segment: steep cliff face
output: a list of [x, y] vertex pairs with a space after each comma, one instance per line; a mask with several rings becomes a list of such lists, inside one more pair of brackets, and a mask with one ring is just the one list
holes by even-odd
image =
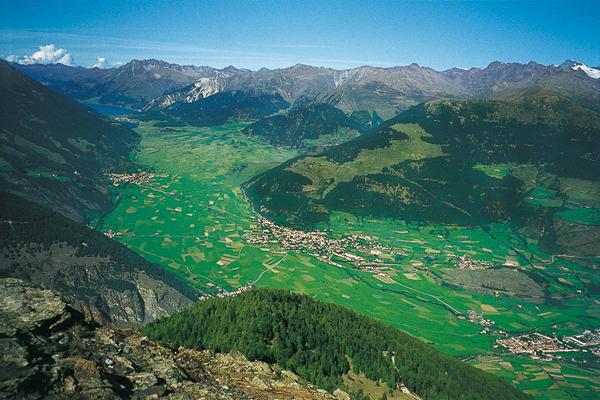
[[213, 399], [335, 399], [332, 395], [304, 382], [291, 372], [260, 362], [251, 362], [238, 354], [216, 354], [208, 351], [172, 350], [151, 341], [132, 330], [122, 330], [99, 325], [85, 317], [62, 300], [57, 293], [35, 287], [18, 279], [6, 278], [0, 281], [0, 399], [26, 398], [31, 399], [49, 398], [62, 399], [116, 399], [120, 398]]
[[176, 289], [150, 275], [144, 269], [144, 263], [129, 265], [122, 264], [111, 256], [103, 255], [84, 256], [79, 254], [79, 248], [66, 242], [56, 242], [46, 246], [36, 243], [29, 243], [18, 246], [11, 246], [0, 249], [0, 276], [8, 276], [26, 279], [47, 288], [58, 290], [77, 308], [95, 319], [108, 322], [120, 326], [131, 326], [151, 321], [157, 318], [167, 316], [191, 304], [195, 298], [188, 298]]
[[198, 298], [198, 293], [181, 279], [146, 260], [123, 245], [94, 230], [66, 218], [61, 215], [10, 194], [0, 193], [0, 277], [10, 277], [24, 279], [49, 289], [59, 290], [72, 305], [98, 320], [106, 321], [120, 326], [141, 324], [168, 315], [189, 305]]

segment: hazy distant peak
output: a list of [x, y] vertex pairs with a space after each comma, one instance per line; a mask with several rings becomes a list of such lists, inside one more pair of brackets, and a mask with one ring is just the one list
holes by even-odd
[[291, 70], [314, 70], [322, 68], [323, 67], [318, 67], [300, 63], [298, 63], [288, 68]]
[[221, 71], [226, 72], [235, 73], [241, 71], [232, 65], [230, 65], [222, 69], [221, 70]]
[[557, 66], [564, 68], [572, 68], [577, 65], [582, 63], [571, 59], [568, 59], [559, 65]]
[[492, 61], [485, 69], [501, 68], [506, 66], [507, 64], [507, 63], [500, 61]]

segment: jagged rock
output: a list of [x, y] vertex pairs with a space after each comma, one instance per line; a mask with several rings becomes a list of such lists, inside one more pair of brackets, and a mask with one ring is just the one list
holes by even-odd
[[349, 400], [351, 399], [349, 394], [342, 390], [338, 388], [333, 393], [334, 397], [335, 395], [337, 399], [342, 400]]
[[101, 326], [64, 302], [57, 293], [32, 286], [18, 279], [0, 279], [0, 384], [0, 399], [39, 399], [43, 398], [62, 399], [154, 399], [193, 400], [293, 399], [304, 400], [313, 399], [334, 400], [332, 395], [304, 381], [293, 373], [262, 362], [251, 362], [239, 353], [225, 354], [187, 349], [169, 349], [142, 336], [135, 330]]
[[298, 382], [300, 379], [300, 377], [293, 372], [285, 370], [280, 373], [290, 380], [294, 382]]
[[134, 384], [134, 389], [139, 390], [143, 390], [155, 385], [158, 383], [158, 379], [153, 373], [147, 372], [138, 372], [140, 373], [135, 373], [127, 375], [126, 378]]
[[254, 376], [251, 381], [253, 385], [259, 389], [268, 389], [270, 386], [263, 381], [262, 379], [257, 376]]

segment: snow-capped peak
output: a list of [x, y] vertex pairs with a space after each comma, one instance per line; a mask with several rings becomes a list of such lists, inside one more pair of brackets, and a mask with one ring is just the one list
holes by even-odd
[[580, 70], [590, 77], [594, 79], [600, 79], [600, 69], [597, 69], [589, 67], [585, 64], [578, 61], [571, 60], [567, 60], [561, 64], [560, 67], [567, 68], [574, 70]]
[[574, 70], [581, 70], [585, 73], [590, 77], [594, 79], [599, 79], [600, 77], [600, 69], [596, 69], [589, 67], [586, 65], [581, 63], [571, 67]]

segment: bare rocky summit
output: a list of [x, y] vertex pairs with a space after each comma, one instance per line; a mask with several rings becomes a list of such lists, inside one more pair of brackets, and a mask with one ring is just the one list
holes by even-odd
[[0, 399], [67, 399], [154, 399], [158, 398], [175, 399], [336, 399], [347, 395], [340, 391], [334, 396], [305, 382], [293, 373], [265, 363], [249, 361], [241, 354], [223, 354], [185, 349], [170, 349], [148, 339], [134, 330], [103, 326], [89, 319], [63, 301], [56, 292], [35, 287], [19, 279], [5, 278], [0, 281]]

